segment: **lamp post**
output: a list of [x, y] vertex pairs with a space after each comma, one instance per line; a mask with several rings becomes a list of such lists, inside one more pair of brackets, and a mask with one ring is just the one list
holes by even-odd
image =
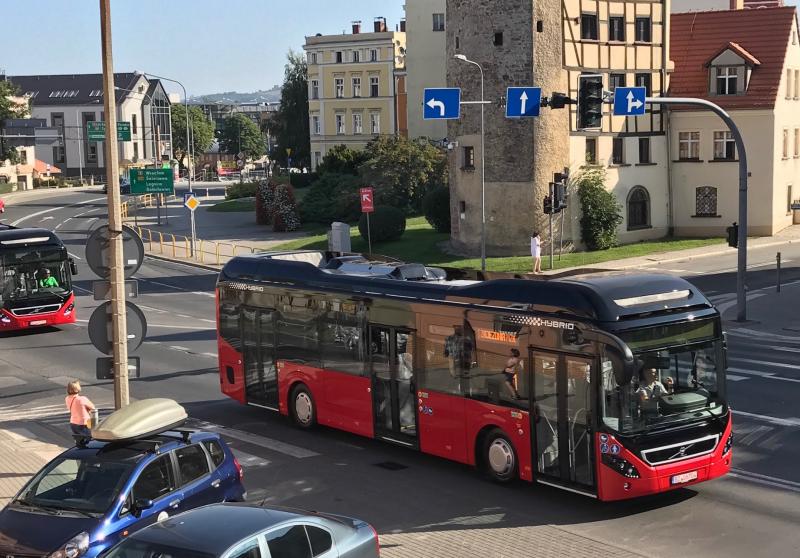
[[464, 54], [455, 54], [454, 58], [461, 61], [477, 66], [480, 72], [481, 80], [481, 97], [480, 101], [481, 119], [481, 147], [480, 151], [481, 165], [481, 270], [486, 271], [486, 222], [485, 199], [485, 167], [484, 144], [484, 71], [480, 64], [468, 59]]

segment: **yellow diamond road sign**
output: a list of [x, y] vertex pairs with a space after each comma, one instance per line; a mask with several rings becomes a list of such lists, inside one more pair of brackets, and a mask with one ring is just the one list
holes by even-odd
[[200, 201], [195, 197], [191, 196], [186, 200], [184, 205], [192, 211], [196, 210], [196, 208], [200, 205]]

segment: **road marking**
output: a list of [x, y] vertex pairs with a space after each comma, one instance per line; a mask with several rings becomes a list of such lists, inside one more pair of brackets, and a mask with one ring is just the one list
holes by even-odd
[[221, 435], [226, 436], [270, 450], [285, 454], [297, 458], [304, 458], [318, 456], [319, 454], [313, 451], [297, 446], [262, 436], [201, 421], [198, 421], [199, 428], [216, 432]]
[[150, 279], [141, 279], [142, 281], [146, 281], [154, 284], [160, 286], [176, 290], [184, 291], [185, 289], [164, 283], [160, 282]]
[[743, 376], [739, 376], [731, 374], [727, 374], [726, 376], [726, 380], [731, 381], [739, 381], [751, 379]]
[[800, 379], [794, 378], [788, 378], [780, 376], [776, 376], [775, 373], [769, 372], [765, 372], [756, 370], [746, 369], [735, 367], [729, 367], [727, 370], [746, 375], [753, 376], [762, 377], [766, 379], [771, 379], [790, 382], [795, 383], [800, 383]]
[[89, 294], [93, 294], [93, 291], [77, 286], [73, 284], [73, 289], [74, 289], [85, 292], [85, 293]]
[[16, 226], [25, 221], [34, 217], [48, 213], [68, 208], [73, 207], [81, 206], [86, 204], [107, 199], [108, 198], [92, 198], [94, 199], [87, 200], [66, 206], [55, 207], [37, 212], [31, 214], [20, 218], [11, 223], [12, 226]]
[[270, 465], [271, 461], [242, 451], [235, 448], [231, 448], [234, 455], [243, 467], [261, 467]]
[[800, 348], [785, 347], [775, 346], [770, 346], [769, 348], [776, 351], [779, 351], [795, 353], [800, 353]]
[[68, 252], [69, 255], [74, 258], [78, 260], [82, 260], [82, 258], [70, 252]]
[[209, 323], [216, 324], [216, 322], [215, 320], [205, 319], [202, 318], [198, 320], [204, 322]]
[[779, 488], [793, 492], [800, 493], [800, 483], [779, 478], [755, 473], [735, 468], [732, 468], [728, 474], [733, 477], [741, 479], [758, 484]]
[[193, 291], [191, 294], [210, 297], [214, 298], [215, 297], [215, 293], [211, 292]]
[[738, 358], [734, 359], [731, 359], [738, 363], [761, 364], [768, 366], [791, 369], [796, 370], [800, 370], [800, 365], [795, 365], [791, 364], [781, 363], [759, 360], [743, 358]]
[[774, 417], [741, 411], [739, 410], [735, 410], [732, 412], [736, 415], [756, 420], [760, 420], [772, 424], [781, 426], [800, 427], [800, 418], [782, 418]]
[[203, 353], [198, 353], [202, 356], [205, 356], [216, 359], [219, 356], [215, 353], [205, 352]]
[[169, 348], [176, 350], [187, 352], [190, 352], [191, 350], [191, 349], [181, 346], [169, 346]]
[[791, 336], [759, 331], [746, 328], [738, 328], [734, 329], [728, 330], [729, 335], [745, 338], [752, 341], [752, 337], [768, 338], [774, 341], [783, 341], [793, 343], [800, 343], [800, 338], [797, 336]]
[[43, 222], [54, 219], [54, 217], [52, 216], [46, 216], [41, 219], [40, 222]]

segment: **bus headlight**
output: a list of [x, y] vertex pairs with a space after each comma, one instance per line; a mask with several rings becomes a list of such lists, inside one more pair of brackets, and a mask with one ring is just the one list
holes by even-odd
[[74, 304], [71, 303], [64, 311], [63, 314], [65, 316], [69, 316], [72, 312], [74, 309]]
[[723, 448], [722, 455], [723, 456], [727, 455], [731, 450], [732, 446], [732, 442], [733, 434], [731, 431], [731, 433], [728, 437]]
[[11, 323], [11, 319], [8, 316], [0, 314], [0, 323], [5, 324], [9, 324]]
[[608, 454], [602, 454], [602, 462], [607, 466], [614, 470], [618, 473], [628, 478], [640, 478], [640, 474], [634, 465], [624, 459]]

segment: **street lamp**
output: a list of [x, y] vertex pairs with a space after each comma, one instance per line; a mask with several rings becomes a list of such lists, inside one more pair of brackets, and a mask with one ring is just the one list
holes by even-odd
[[464, 54], [455, 54], [454, 58], [461, 61], [477, 66], [480, 72], [481, 80], [481, 97], [480, 101], [481, 119], [481, 147], [480, 151], [481, 165], [481, 270], [486, 271], [486, 223], [485, 200], [485, 168], [484, 145], [484, 71], [480, 64], [468, 59]]

